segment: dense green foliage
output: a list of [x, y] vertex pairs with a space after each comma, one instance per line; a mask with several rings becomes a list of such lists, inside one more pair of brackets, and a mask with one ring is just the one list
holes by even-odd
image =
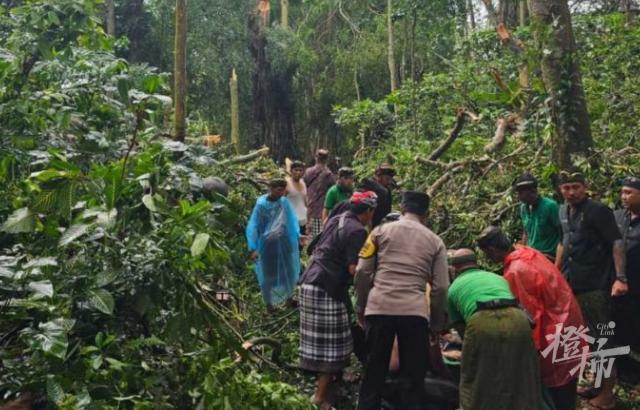
[[[201, 134], [229, 133], [228, 79], [233, 68], [239, 73], [242, 138], [246, 146], [258, 145], [251, 116], [253, 62], [249, 49], [248, 17], [256, 1], [189, 0], [189, 79], [190, 144], [172, 143], [169, 74], [172, 63], [174, 1], [117, 0], [117, 38], [104, 35], [100, 0], [37, 0], [4, 2], [0, 14], [0, 402], [30, 391], [50, 408], [257, 408], [302, 409], [311, 406], [298, 374], [260, 350], [250, 355], [241, 344], [252, 337], [269, 335], [283, 341], [283, 363], [294, 363], [297, 345], [295, 310], [266, 314], [248, 261], [243, 235], [246, 218], [265, 178], [280, 171], [266, 158], [242, 164], [227, 161], [235, 151], [224, 142], [214, 150], [194, 143]], [[380, 161], [392, 161], [398, 169], [401, 189], [431, 190], [434, 199], [429, 223], [450, 247], [472, 245], [474, 236], [489, 222], [500, 223], [516, 238], [520, 228], [510, 182], [526, 168], [541, 177], [543, 192], [552, 195], [555, 166], [549, 161], [552, 127], [538, 65], [541, 53], [527, 26], [514, 32], [527, 46], [520, 55], [498, 43], [494, 30], [470, 32], [465, 24], [465, 1], [396, 0], [394, 15], [400, 88], [389, 96], [385, 1], [291, 0], [291, 29], [278, 27], [279, 2], [272, 1], [271, 23], [266, 32], [268, 60], [275, 77], [291, 79], [299, 153], [308, 154], [319, 144], [331, 147], [364, 178]], [[574, 23], [596, 145], [595, 161], [581, 160], [593, 182], [592, 191], [613, 206], [617, 200], [616, 178], [635, 171], [640, 163], [636, 137], [640, 102], [640, 27], [626, 25], [621, 13], [577, 16]], [[464, 123], [461, 135], [435, 164], [418, 163], [437, 148], [454, 125], [459, 107], [478, 116]], [[485, 152], [499, 119], [515, 118], [503, 148]], [[231, 185], [227, 197], [204, 189], [204, 177], [219, 176]], [[530, 87], [520, 87], [517, 67], [528, 67]], [[221, 290], [232, 294], [230, 303], [215, 300]], [[611, 12], [609, 2], [601, 2], [603, 11]]]

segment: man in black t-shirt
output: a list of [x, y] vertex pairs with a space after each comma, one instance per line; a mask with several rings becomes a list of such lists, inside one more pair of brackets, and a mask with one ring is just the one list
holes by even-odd
[[[601, 337], [600, 330], [609, 324], [611, 319], [610, 310], [611, 297], [617, 297], [625, 294], [628, 290], [624, 264], [624, 246], [612, 211], [605, 205], [587, 197], [585, 177], [579, 172], [570, 173], [563, 171], [560, 176], [560, 190], [566, 202], [560, 209], [560, 219], [562, 227], [562, 239], [556, 254], [556, 264], [561, 270], [575, 294], [589, 328], [589, 334], [597, 339]], [[599, 394], [589, 402], [596, 407], [611, 408], [615, 405], [615, 397], [612, 390], [615, 385], [615, 371], [610, 377], [604, 379]], [[615, 279], [612, 273], [612, 268], [615, 268]]]

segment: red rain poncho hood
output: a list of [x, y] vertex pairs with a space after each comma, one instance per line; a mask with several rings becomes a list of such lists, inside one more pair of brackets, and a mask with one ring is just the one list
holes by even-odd
[[[556, 333], [556, 325], [562, 323], [564, 327], [573, 326], [577, 328], [584, 324], [580, 308], [569, 285], [556, 266], [552, 263], [541, 253], [529, 247], [521, 246], [504, 259], [504, 277], [509, 283], [511, 290], [520, 303], [529, 313], [535, 321], [535, 326], [532, 331], [532, 337], [535, 345], [539, 352], [543, 351], [552, 341], [546, 340], [546, 335], [552, 335]], [[571, 376], [570, 371], [577, 364], [574, 362], [552, 363], [553, 358], [551, 354], [544, 359], [541, 354], [541, 371], [544, 384], [549, 387], [555, 387], [565, 385], [578, 375]]]

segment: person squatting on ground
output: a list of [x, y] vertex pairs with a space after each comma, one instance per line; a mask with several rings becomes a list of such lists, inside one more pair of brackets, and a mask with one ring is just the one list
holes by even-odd
[[286, 178], [287, 182], [286, 193], [287, 198], [291, 204], [295, 212], [297, 217], [301, 235], [306, 235], [307, 213], [307, 190], [305, 182], [302, 178], [304, 174], [305, 168], [303, 163], [299, 161], [292, 161], [290, 168], [290, 176]]
[[[598, 338], [600, 334], [599, 328], [611, 322], [611, 297], [618, 297], [627, 293], [628, 287], [624, 264], [624, 245], [612, 211], [606, 205], [587, 197], [587, 188], [585, 179], [582, 173], [561, 171], [560, 176], [560, 191], [566, 202], [560, 209], [560, 218], [562, 226], [562, 239], [556, 254], [556, 264], [561, 270], [575, 294], [592, 337]], [[582, 392], [592, 396], [598, 394], [589, 403], [596, 407], [608, 409], [615, 407], [615, 398], [613, 391], [616, 379], [615, 366], [609, 377], [604, 378], [600, 391]]]
[[613, 310], [615, 326], [615, 340], [620, 345], [629, 345], [635, 357], [623, 356], [616, 361], [620, 378], [634, 384], [640, 383], [640, 236], [640, 178], [631, 176], [626, 178], [622, 181], [621, 198], [623, 208], [614, 212], [615, 219], [622, 235], [625, 252], [625, 269], [628, 281], [628, 294], [614, 298]]
[[460, 406], [465, 410], [540, 410], [542, 406], [542, 391], [538, 355], [532, 340], [530, 322], [525, 312], [520, 308], [509, 287], [509, 283], [502, 277], [493, 273], [479, 269], [473, 251], [468, 249], [461, 249], [452, 253], [449, 263], [455, 269], [455, 278], [448, 292], [449, 317], [451, 323], [463, 337], [460, 389]]
[[[430, 196], [419, 192], [405, 192], [402, 201], [402, 215], [398, 221], [383, 224], [373, 230], [361, 252], [355, 282], [358, 298], [357, 309], [359, 325], [365, 327], [368, 356], [358, 402], [358, 410], [379, 410], [381, 405], [381, 396], [389, 366], [389, 362], [395, 337], [398, 341], [401, 376], [409, 381], [409, 389], [403, 409], [417, 409], [422, 407], [423, 380], [427, 371], [429, 328], [437, 334], [443, 329], [446, 321], [446, 294], [449, 283], [446, 248], [442, 240], [425, 226]], [[431, 324], [428, 320], [425, 294], [427, 283], [431, 283]]]
[[[532, 332], [533, 341], [539, 354], [542, 383], [548, 390], [556, 410], [574, 410], [576, 406], [576, 396], [578, 374], [571, 375], [571, 371], [575, 366], [575, 362], [566, 361], [554, 362], [554, 355], [547, 353], [545, 357], [542, 353], [551, 345], [553, 339], [547, 339], [547, 335], [555, 335], [557, 324], [564, 328], [572, 326], [578, 329], [585, 324], [580, 309], [571, 289], [559, 270], [547, 257], [537, 250], [526, 246], [514, 246], [498, 227], [490, 226], [484, 230], [478, 238], [478, 245], [491, 261], [503, 264], [503, 277], [507, 280], [512, 293], [534, 321]], [[584, 340], [582, 348], [587, 345]]]
[[375, 170], [374, 178], [369, 178], [362, 180], [358, 187], [360, 190], [371, 191], [375, 192], [378, 197], [378, 206], [372, 222], [372, 227], [374, 228], [378, 226], [387, 215], [391, 212], [393, 200], [392, 193], [392, 189], [395, 185], [394, 178], [396, 174], [395, 170], [392, 165], [386, 163], [382, 163]]
[[376, 206], [376, 195], [372, 192], [357, 192], [350, 198], [351, 210], [329, 220], [314, 250], [308, 267], [301, 276], [299, 301], [300, 317], [300, 368], [318, 373], [318, 378], [313, 400], [322, 408], [331, 408], [330, 387], [333, 378], [349, 364], [353, 346], [348, 308], [348, 287], [355, 272], [359, 253], [367, 237], [366, 226], [370, 225]]
[[328, 190], [335, 182], [335, 177], [331, 171], [327, 166], [329, 151], [320, 148], [316, 153], [315, 161], [315, 165], [306, 170], [303, 179], [306, 185], [307, 189], [308, 200], [307, 204], [308, 208], [308, 227], [306, 232], [311, 235], [311, 239], [315, 238], [322, 230], [322, 215], [325, 197]]
[[338, 174], [338, 179], [335, 185], [334, 185], [328, 190], [324, 201], [324, 205], [322, 213], [322, 223], [325, 224], [333, 208], [339, 203], [347, 200], [351, 197], [353, 190], [354, 171], [350, 168], [344, 167], [339, 169]]
[[561, 236], [561, 226], [559, 216], [559, 207], [555, 200], [540, 195], [538, 191], [538, 182], [536, 178], [528, 172], [519, 177], [513, 182], [512, 187], [516, 192], [521, 203], [520, 210], [520, 214], [523, 226], [522, 243], [543, 253], [552, 260], [555, 260], [555, 255]]
[[272, 179], [269, 184], [269, 193], [259, 197], [254, 207], [246, 229], [246, 235], [251, 260], [255, 262], [255, 270], [264, 301], [268, 309], [272, 309], [274, 305], [292, 297], [300, 272], [300, 258], [299, 254], [300, 234], [298, 219], [289, 201], [284, 197], [286, 190], [287, 182], [283, 179]]

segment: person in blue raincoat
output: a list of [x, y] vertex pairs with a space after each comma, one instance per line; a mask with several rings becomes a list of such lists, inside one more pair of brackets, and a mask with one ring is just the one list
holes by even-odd
[[265, 304], [269, 308], [286, 300], [291, 299], [300, 274], [300, 258], [299, 253], [300, 231], [297, 217], [289, 201], [285, 196], [287, 183], [284, 179], [273, 179], [269, 185], [269, 193], [259, 197], [253, 210], [246, 231], [246, 235], [251, 258], [255, 263], [255, 270]]

